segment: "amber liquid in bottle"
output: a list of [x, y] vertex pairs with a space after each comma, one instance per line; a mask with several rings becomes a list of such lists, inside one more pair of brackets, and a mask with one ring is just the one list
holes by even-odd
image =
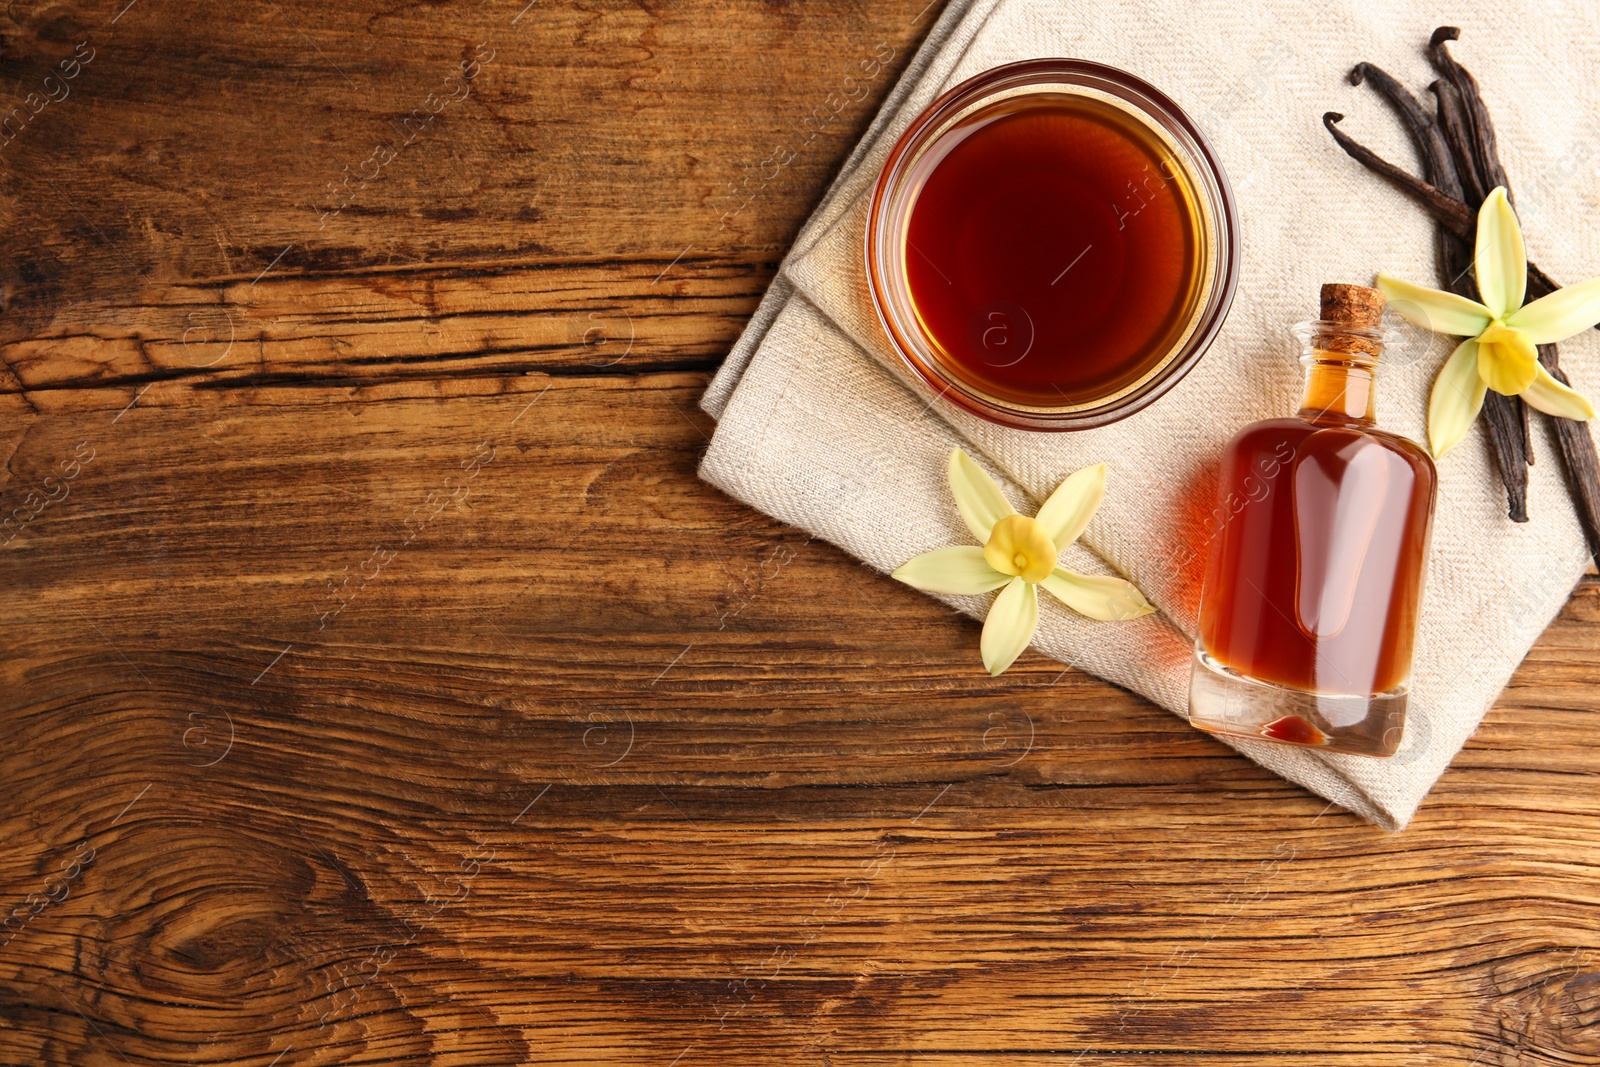
[[1428, 551], [1436, 478], [1432, 461], [1420, 445], [1375, 428], [1373, 380], [1381, 346], [1382, 294], [1359, 286], [1324, 286], [1322, 320], [1299, 327], [1309, 373], [1304, 402], [1296, 416], [1253, 423], [1233, 437], [1222, 456], [1219, 496], [1202, 595], [1190, 700], [1190, 721], [1205, 730], [1321, 747], [1326, 751], [1392, 756], [1401, 742]]

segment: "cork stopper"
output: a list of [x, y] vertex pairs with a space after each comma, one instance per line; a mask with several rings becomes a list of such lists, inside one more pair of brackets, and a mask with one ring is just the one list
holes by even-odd
[[1362, 329], [1375, 329], [1379, 326], [1386, 298], [1382, 291], [1374, 288], [1340, 283], [1326, 283], [1320, 288], [1321, 321]]
[[1382, 291], [1374, 288], [1340, 283], [1323, 284], [1320, 293], [1320, 318], [1322, 328], [1318, 331], [1317, 346], [1326, 350], [1356, 353], [1367, 353], [1375, 357], [1381, 352], [1381, 341], [1343, 332], [1342, 328], [1357, 331], [1379, 331], [1386, 298]]

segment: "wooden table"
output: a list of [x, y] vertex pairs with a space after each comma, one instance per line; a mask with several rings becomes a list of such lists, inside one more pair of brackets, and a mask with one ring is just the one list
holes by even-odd
[[936, 14], [922, 2], [406, 4], [12, 0], [0, 23], [9, 124], [4, 148], [0, 411], [3, 724], [0, 883], [10, 915], [0, 953], [0, 1063], [9, 1064], [760, 1064], [1600, 1064], [1600, 755], [1594, 743], [1600, 587], [1584, 584], [1406, 833], [1390, 836], [1273, 776], [1137, 698], [1030, 654], [998, 681], [974, 668], [976, 626], [699, 483], [695, 465], [713, 426], [696, 401], [813, 204]]

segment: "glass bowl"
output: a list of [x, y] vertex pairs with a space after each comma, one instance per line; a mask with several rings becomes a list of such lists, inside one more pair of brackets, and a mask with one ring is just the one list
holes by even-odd
[[[1240, 242], [1233, 196], [1220, 164], [1202, 133], [1173, 101], [1138, 77], [1095, 62], [1068, 59], [1041, 59], [1010, 64], [985, 71], [943, 94], [904, 131], [889, 154], [874, 190], [866, 235], [866, 264], [869, 287], [881, 324], [896, 351], [911, 370], [938, 397], [989, 421], [1017, 428], [1052, 431], [1090, 428], [1122, 419], [1158, 399], [1197, 363], [1219, 331], [1237, 288]], [[1196, 275], [1198, 290], [1190, 297], [1184, 325], [1160, 351], [1139, 362], [1147, 368], [1133, 381], [1120, 383], [1104, 395], [1078, 398], [1060, 406], [1033, 406], [984, 387], [947, 355], [917, 312], [906, 266], [908, 234], [918, 195], [947, 152], [1000, 104], [1028, 94], [1062, 94], [1092, 97], [1132, 117], [1161, 145], [1192, 190], [1193, 228], [1200, 258]]]

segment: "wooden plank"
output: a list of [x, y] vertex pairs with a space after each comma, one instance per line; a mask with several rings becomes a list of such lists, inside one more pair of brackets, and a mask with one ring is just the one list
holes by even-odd
[[[127, 414], [57, 511], [45, 513], [7, 553], [7, 897], [18, 901], [52, 883], [83, 841], [95, 857], [79, 879], [0, 951], [12, 985], [36, 992], [14, 1006], [18, 1048], [45, 1059], [103, 1056], [106, 1044], [44, 981], [54, 981], [134, 1063], [176, 1058], [200, 1042], [218, 1062], [262, 1063], [292, 1044], [312, 1063], [431, 1055], [440, 1062], [661, 1061], [692, 1045], [698, 1058], [742, 1059], [773, 1048], [849, 1061], [1055, 1050], [1106, 1063], [1119, 1052], [1206, 1049], [1239, 1063], [1316, 1049], [1355, 1063], [1443, 1061], [1517, 1019], [1542, 1049], [1582, 1052], [1593, 959], [1595, 773], [1580, 685], [1596, 664], [1596, 588], [1585, 585], [1411, 831], [1388, 836], [1251, 766], [1164, 713], [1032, 654], [1001, 681], [971, 669], [974, 628], [824, 546], [743, 510], [691, 477], [706, 420], [690, 410], [701, 376], [571, 378], [478, 397], [393, 397], [352, 408], [306, 388], [261, 386], [248, 406], [223, 391]], [[493, 456], [437, 516], [405, 522], [498, 424]], [[348, 569], [368, 582], [330, 599], [326, 583]]]

